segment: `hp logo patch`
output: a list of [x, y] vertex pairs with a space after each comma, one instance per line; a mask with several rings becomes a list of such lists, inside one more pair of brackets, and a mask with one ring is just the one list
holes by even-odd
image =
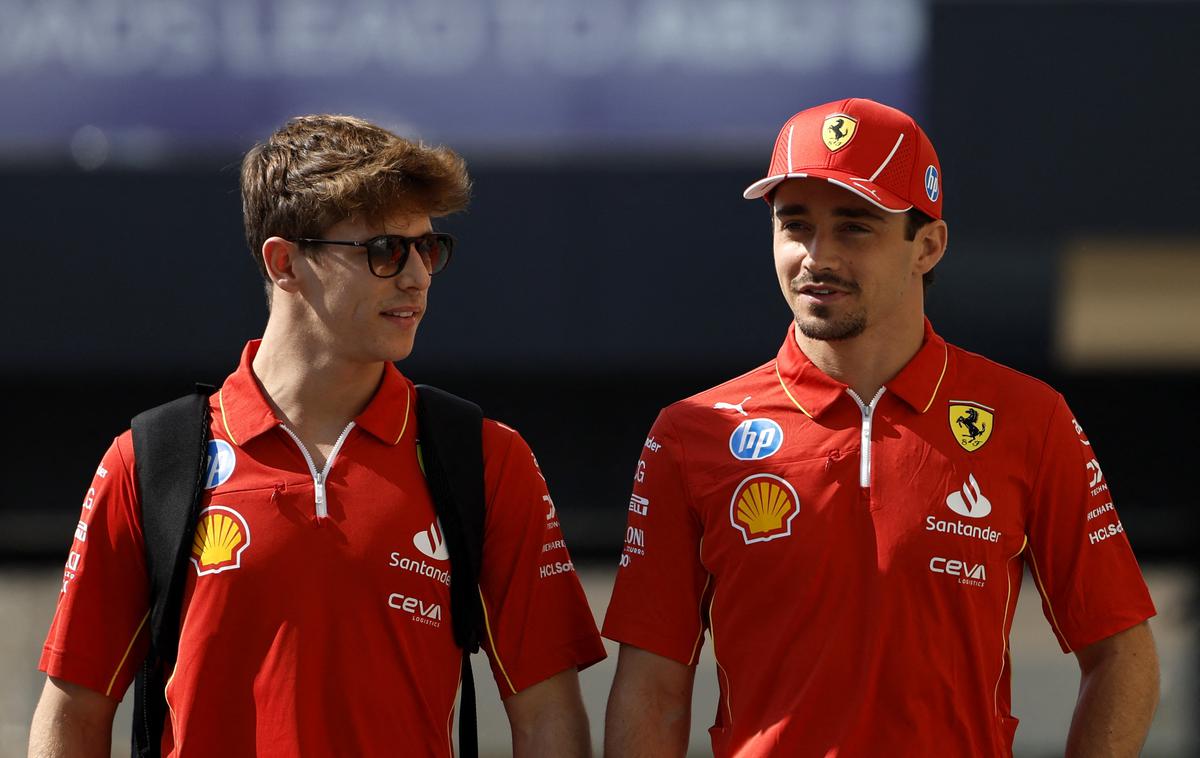
[[774, 420], [758, 418], [745, 420], [735, 428], [730, 438], [729, 445], [732, 455], [739, 460], [760, 460], [775, 454], [781, 447], [783, 440], [783, 433], [781, 428]]
[[929, 165], [925, 173], [925, 190], [930, 201], [935, 203], [940, 193], [939, 182], [939, 175], [937, 170], [933, 165]]
[[208, 441], [207, 454], [207, 464], [204, 477], [205, 489], [212, 489], [226, 482], [234, 471], [236, 460], [234, 450], [228, 442], [218, 439]]

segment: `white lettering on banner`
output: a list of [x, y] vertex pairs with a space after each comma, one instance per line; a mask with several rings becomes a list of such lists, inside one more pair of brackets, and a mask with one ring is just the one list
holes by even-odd
[[620, 558], [619, 566], [623, 568], [629, 565], [631, 560], [629, 554], [623, 553]]
[[93, 508], [96, 491], [94, 487], [91, 487], [87, 492], [84, 500], [82, 506], [85, 509], [90, 510]]
[[75, 532], [75, 540], [79, 542], [86, 542], [88, 524], [82, 520], [78, 522]]
[[1118, 520], [1117, 522], [1088, 533], [1089, 543], [1093, 545], [1113, 537], [1124, 532], [1123, 524]]
[[641, 484], [645, 479], [645, 472], [646, 464], [644, 460], [639, 460], [638, 462], [634, 479]]
[[548, 507], [545, 517], [547, 529], [558, 528], [560, 525], [556, 517], [556, 508], [550, 496], [547, 494], [542, 496], [542, 499], [547, 503]]
[[1088, 512], [1086, 519], [1089, 521], [1105, 513], [1115, 511], [1114, 504], [1110, 501], [1099, 507]]
[[958, 577], [958, 582], [965, 585], [983, 587], [986, 581], [986, 570], [984, 564], [971, 564], [964, 561], [937, 557], [932, 557], [929, 563], [929, 570], [934, 573], [943, 574]]
[[1088, 486], [1091, 488], [1096, 488], [1104, 478], [1098, 462], [1094, 457], [1093, 459], [1086, 464], [1086, 468], [1091, 474], [1091, 480]]
[[426, 604], [423, 600], [399, 593], [392, 593], [388, 599], [388, 606], [409, 613], [414, 620], [431, 626], [439, 626], [442, 618], [442, 608], [437, 602]]
[[652, 452], [657, 452], [663, 446], [658, 442], [657, 442], [653, 436], [648, 436], [644, 444], [644, 448]]
[[392, 552], [389, 557], [389, 565], [422, 576], [433, 579], [447, 586], [451, 585], [449, 572], [428, 564], [421, 560], [414, 560], [407, 557], [403, 557], [397, 552]]
[[[850, 0], [796, 4], [788, 0], [708, 0], [697, 4], [675, 0], [645, 0], [635, 3], [597, 3], [590, 0], [359, 0], [347, 13], [319, 0], [218, 0], [206, 4], [181, 0], [90, 0], [86, 2], [12, 2], [0, 4], [0, 74], [43, 68], [62, 68], [95, 76], [153, 75], [178, 78], [225, 69], [240, 77], [297, 76], [344, 76], [378, 67], [406, 72], [447, 74], [487, 64], [512, 75], [534, 69], [552, 75], [589, 76], [617, 70], [644, 72], [667, 68], [694, 73], [737, 73], [772, 65], [790, 72], [816, 72], [836, 66], [886, 71], [913, 66], [926, 45], [926, 8], [919, 0]], [[794, 52], [781, 58], [775, 51], [787, 48]]]
[[71, 551], [66, 564], [66, 568], [71, 571], [78, 571], [80, 561], [82, 556], [79, 552]]
[[568, 561], [565, 562], [557, 561], [552, 563], [546, 564], [539, 566], [539, 578], [542, 579], [557, 575], [574, 572], [574, 567], [572, 562]]
[[548, 552], [560, 548], [566, 549], [565, 540], [559, 539], [543, 544], [542, 548], [542, 552]]
[[998, 542], [1002, 534], [990, 527], [983, 527], [971, 524], [966, 524], [960, 521], [949, 521], [937, 519], [933, 516], [927, 516], [925, 530], [966, 536], [993, 543]]
[[104, 468], [102, 464], [97, 467], [96, 476], [100, 478], [106, 478], [108, 471]]
[[640, 516], [646, 516], [648, 513], [648, 506], [650, 501], [646, 498], [641, 497], [633, 493], [630, 498], [628, 509], [630, 512]]

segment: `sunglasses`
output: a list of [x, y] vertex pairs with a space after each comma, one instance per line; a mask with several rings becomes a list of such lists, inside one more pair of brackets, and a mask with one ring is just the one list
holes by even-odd
[[310, 238], [298, 238], [292, 241], [299, 243], [349, 246], [365, 248], [370, 271], [377, 277], [388, 278], [396, 276], [404, 267], [411, 251], [415, 249], [429, 274], [437, 274], [445, 268], [451, 258], [455, 240], [450, 234], [432, 232], [416, 237], [407, 237], [399, 235], [380, 235], [361, 242]]

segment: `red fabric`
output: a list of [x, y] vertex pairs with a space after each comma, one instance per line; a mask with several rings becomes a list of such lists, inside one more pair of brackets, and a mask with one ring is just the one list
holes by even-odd
[[[1036, 568], [1048, 617], [1065, 650], [1078, 648], [1139, 623], [1155, 611], [1103, 480], [1098, 481], [1092, 451], [1060, 395], [1034, 379], [948, 345], [927, 326], [924, 346], [884, 391], [871, 415], [869, 487], [861, 487], [863, 412], [843, 385], [820, 372], [798, 348], [791, 330], [775, 361], [663, 410], [649, 433], [635, 479], [622, 564], [604, 625], [605, 636], [687, 664], [695, 664], [706, 628], [714, 643], [721, 697], [711, 736], [715, 756], [801, 756], [948, 755], [1009, 755], [1016, 723], [1010, 711], [1007, 641], [1025, 562]], [[775, 421], [783, 439], [774, 452], [763, 434], [770, 426]], [[754, 421], [753, 445], [737, 429]]]
[[[230, 444], [234, 463], [210, 468], [198, 535], [208, 534], [205, 551], [195, 546], [185, 594], [179, 660], [167, 689], [172, 716], [163, 742], [169, 756], [451, 754], [451, 721], [461, 655], [451, 636], [447, 561], [439, 555], [440, 532], [417, 459], [414, 385], [389, 364], [379, 390], [352, 427], [330, 467], [326, 483], [328, 516], [316, 516], [314, 479], [299, 447], [276, 421], [249, 368], [257, 344], [253, 342], [212, 403], [212, 445]], [[488, 617], [487, 649], [501, 696], [508, 696], [561, 671], [592, 664], [605, 655], [532, 452], [516, 432], [491, 420], [484, 423], [485, 478], [488, 500], [481, 588]], [[145, 655], [146, 578], [136, 496], [131, 435], [126, 431], [105, 454], [74, 542], [63, 590], [39, 666], [48, 673], [120, 699]]]

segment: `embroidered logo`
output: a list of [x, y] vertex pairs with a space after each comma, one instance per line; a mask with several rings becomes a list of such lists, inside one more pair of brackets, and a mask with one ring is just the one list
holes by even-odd
[[994, 426], [994, 409], [971, 401], [952, 400], [949, 404], [948, 416], [950, 429], [959, 445], [968, 452], [974, 452], [983, 446], [990, 439]]
[[250, 543], [250, 530], [243, 516], [232, 508], [216, 505], [212, 505], [201, 512], [194, 536], [190, 560], [195, 566], [199, 576], [240, 568], [242, 555]]
[[740, 531], [746, 544], [769, 541], [791, 535], [791, 523], [799, 511], [798, 498], [794, 489], [785, 479], [769, 474], [756, 474], [744, 479], [734, 492], [730, 505], [730, 518], [732, 526]]

